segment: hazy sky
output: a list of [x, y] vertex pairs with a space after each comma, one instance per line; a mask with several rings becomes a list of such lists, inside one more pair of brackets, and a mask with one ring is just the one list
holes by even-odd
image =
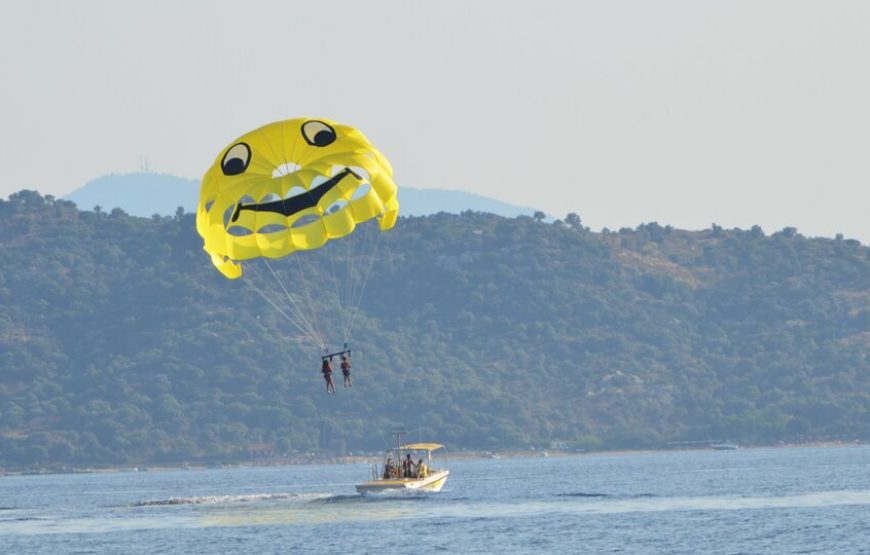
[[271, 121], [298, 116], [322, 116], [359, 127], [391, 159], [399, 185], [461, 189], [544, 210], [558, 217], [575, 210], [592, 228], [631, 226], [651, 221], [692, 229], [760, 225], [769, 232], [793, 225], [806, 235], [844, 234], [870, 244], [870, 1], [817, 1], [505, 1], [228, 1], [224, 2], [140, 1], [6, 1], [0, 21], [0, 197], [26, 187], [61, 196], [100, 174], [137, 171], [146, 156], [152, 170], [193, 178], [201, 176], [222, 147], [242, 133]]

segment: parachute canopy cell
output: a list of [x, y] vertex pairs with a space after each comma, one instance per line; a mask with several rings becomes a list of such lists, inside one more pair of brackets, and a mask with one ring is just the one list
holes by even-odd
[[358, 129], [325, 119], [296, 118], [269, 124], [243, 135], [221, 150], [202, 180], [196, 219], [197, 230], [204, 241], [204, 248], [217, 268], [226, 278], [235, 279], [242, 275], [241, 261], [260, 257], [279, 258], [297, 251], [317, 249], [329, 241], [350, 235], [358, 224], [377, 217], [381, 231], [393, 228], [398, 214], [397, 190], [389, 162]]

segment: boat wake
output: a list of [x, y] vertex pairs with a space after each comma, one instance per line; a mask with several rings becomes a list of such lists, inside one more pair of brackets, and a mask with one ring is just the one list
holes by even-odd
[[432, 497], [432, 492], [428, 492], [419, 490], [387, 490], [379, 492], [368, 492], [363, 494], [335, 495], [326, 496], [311, 500], [310, 503], [315, 504], [344, 504], [361, 503], [394, 502], [397, 500], [417, 501], [426, 499]]
[[595, 503], [571, 503], [566, 500], [563, 509], [569, 512], [602, 514], [677, 511], [716, 511], [828, 507], [848, 505], [870, 505], [870, 490], [852, 490], [836, 491], [809, 492], [778, 496], [736, 496], [663, 497], [650, 494], [640, 494], [628, 496], [610, 496]]
[[299, 504], [315, 504], [313, 505], [366, 503], [399, 499], [408, 500], [416, 500], [428, 497], [425, 492], [406, 490], [398, 490], [393, 492], [382, 492], [367, 495], [353, 494], [303, 493], [262, 493], [231, 495], [211, 495], [205, 496], [171, 497], [163, 499], [151, 499], [139, 501], [132, 504], [133, 507], [159, 507], [183, 505], [230, 505], [263, 502], [268, 501], [290, 501]]
[[565, 493], [556, 493], [554, 497], [580, 498], [611, 498], [628, 499], [649, 498], [656, 497], [656, 495], [649, 493], [628, 494], [626, 495], [613, 494], [589, 492], [567, 492]]
[[209, 505], [230, 504], [247, 503], [274, 500], [288, 500], [311, 501], [330, 496], [327, 494], [308, 494], [286, 493], [261, 493], [259, 494], [225, 495], [198, 496], [184, 497], [172, 497], [165, 499], [139, 501], [133, 504], [134, 507], [168, 506], [177, 505]]
[[348, 494], [346, 495], [330, 495], [316, 498], [309, 501], [310, 504], [333, 504], [356, 503], [360, 502], [363, 498], [357, 494]]

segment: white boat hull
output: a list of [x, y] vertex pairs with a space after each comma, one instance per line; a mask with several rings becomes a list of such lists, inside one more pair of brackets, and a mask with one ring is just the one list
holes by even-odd
[[414, 478], [398, 479], [384, 479], [374, 480], [355, 486], [358, 493], [370, 493], [393, 490], [413, 490], [420, 491], [437, 492], [441, 490], [449, 474], [449, 470], [434, 470], [428, 477], [421, 479]]

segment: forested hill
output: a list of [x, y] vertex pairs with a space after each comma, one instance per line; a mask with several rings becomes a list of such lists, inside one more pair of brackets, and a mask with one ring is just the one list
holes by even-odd
[[[291, 326], [244, 281], [227, 281], [210, 264], [189, 214], [142, 219], [121, 212], [79, 212], [73, 204], [22, 190], [0, 205], [0, 466], [227, 461], [249, 457], [249, 450], [284, 452], [319, 450], [335, 453], [383, 448], [390, 428], [400, 423], [422, 438], [475, 449], [545, 446], [556, 440], [570, 447], [658, 446], [673, 441], [720, 440], [769, 442], [813, 438], [870, 438], [870, 249], [848, 239], [807, 239], [790, 228], [766, 236], [761, 229], [688, 232], [650, 224], [617, 232], [591, 233], [573, 216], [567, 224], [473, 213], [400, 219], [394, 230], [382, 235], [355, 330], [355, 387], [324, 395], [317, 349], [298, 339]], [[306, 254], [309, 280], [325, 293], [332, 285], [332, 262], [322, 250]], [[325, 295], [320, 316], [326, 326], [337, 314]]]

